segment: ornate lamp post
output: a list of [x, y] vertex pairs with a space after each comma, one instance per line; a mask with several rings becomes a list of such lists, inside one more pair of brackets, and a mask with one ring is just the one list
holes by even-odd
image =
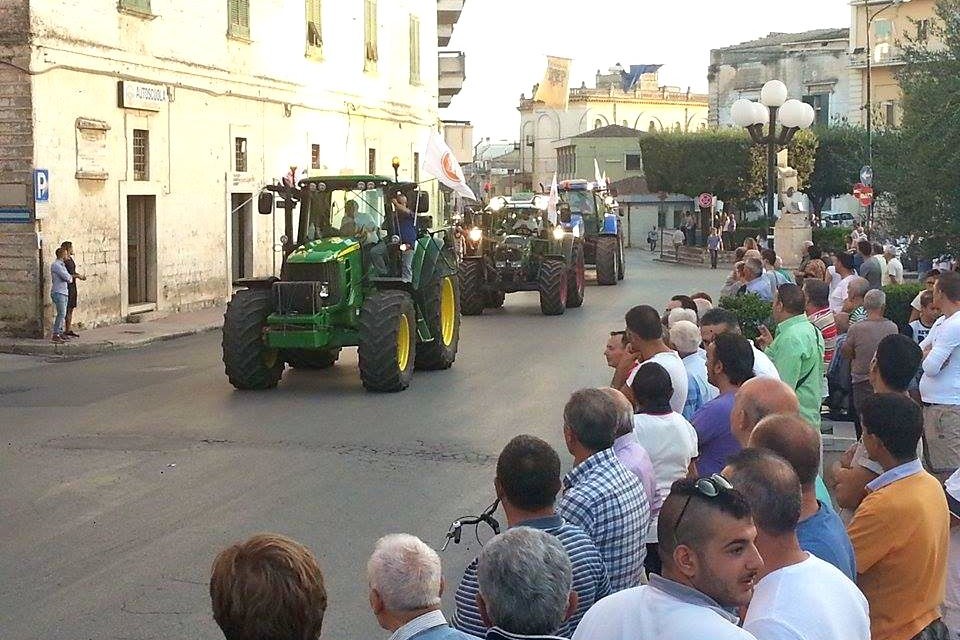
[[774, 196], [776, 184], [776, 155], [779, 147], [787, 145], [798, 130], [810, 127], [815, 119], [815, 112], [810, 105], [794, 99], [787, 99], [788, 91], [784, 83], [778, 80], [771, 80], [763, 85], [759, 103], [744, 99], [739, 99], [732, 104], [731, 116], [735, 124], [746, 128], [755, 144], [767, 146], [766, 212], [768, 225], [772, 225], [774, 221], [775, 205]]

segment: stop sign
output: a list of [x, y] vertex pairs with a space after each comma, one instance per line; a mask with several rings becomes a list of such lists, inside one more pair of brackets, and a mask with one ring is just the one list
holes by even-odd
[[862, 206], [867, 207], [873, 203], [874, 196], [874, 192], [872, 187], [859, 183], [853, 187], [853, 194], [858, 200]]

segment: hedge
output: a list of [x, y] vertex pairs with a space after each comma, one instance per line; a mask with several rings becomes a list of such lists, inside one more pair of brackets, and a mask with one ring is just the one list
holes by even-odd
[[745, 295], [735, 296], [723, 296], [719, 303], [720, 307], [734, 312], [737, 316], [743, 335], [749, 339], [756, 339], [759, 334], [759, 325], [764, 324], [771, 325], [772, 303], [763, 301], [757, 294], [750, 293]]
[[901, 330], [908, 324], [911, 313], [911, 303], [918, 293], [924, 289], [924, 284], [917, 282], [913, 282], [900, 285], [888, 285], [883, 287], [883, 290], [886, 295], [886, 300], [885, 317], [895, 322]]

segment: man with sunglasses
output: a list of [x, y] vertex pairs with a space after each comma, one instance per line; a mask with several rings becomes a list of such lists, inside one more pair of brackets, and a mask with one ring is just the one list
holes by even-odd
[[756, 532], [748, 503], [721, 475], [715, 475], [694, 480], [686, 479], [676, 481], [662, 507], [658, 525], [659, 551], [663, 566], [662, 575], [651, 574], [649, 584], [619, 592], [600, 601], [583, 617], [573, 640], [643, 640], [649, 638], [664, 640], [753, 640], [754, 636], [737, 626], [739, 619], [733, 611], [748, 604], [763, 562], [755, 545]]

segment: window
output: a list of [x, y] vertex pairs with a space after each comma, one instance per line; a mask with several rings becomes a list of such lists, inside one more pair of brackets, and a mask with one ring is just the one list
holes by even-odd
[[248, 166], [247, 143], [247, 138], [236, 137], [234, 147], [235, 169], [236, 172], [248, 172]]
[[411, 15], [409, 28], [410, 64], [410, 84], [417, 85], [420, 83], [420, 21], [418, 17]]
[[243, 39], [249, 39], [250, 35], [250, 21], [249, 0], [228, 0], [228, 35], [232, 37]]
[[312, 52], [319, 53], [323, 43], [322, 35], [321, 20], [321, 0], [306, 0], [306, 34], [308, 53]]
[[887, 40], [891, 38], [893, 33], [893, 26], [891, 20], [876, 20], [874, 23], [874, 37], [878, 40]]
[[133, 134], [133, 179], [136, 181], [149, 181], [149, 130], [134, 129]]
[[150, 0], [119, 0], [118, 8], [121, 10], [130, 11], [137, 13], [150, 14], [151, 12]]
[[376, 175], [376, 149], [370, 148], [368, 151], [368, 173], [372, 175]]
[[930, 19], [921, 19], [916, 22], [917, 34], [916, 40], [919, 42], [927, 42], [929, 38], [930, 24]]
[[897, 125], [896, 117], [897, 113], [897, 106], [895, 102], [888, 102], [883, 105], [883, 112], [884, 122], [887, 127], [896, 127]]
[[364, 0], [364, 52], [365, 70], [375, 69], [378, 58], [377, 41], [377, 4], [376, 0]]
[[626, 154], [625, 159], [625, 169], [628, 171], [641, 171], [642, 169], [641, 154]]
[[321, 169], [320, 158], [320, 144], [311, 144], [311, 169]]
[[420, 181], [420, 156], [419, 152], [414, 152], [413, 157], [413, 170], [414, 182], [419, 183]]
[[813, 108], [815, 113], [814, 127], [825, 127], [829, 125], [830, 116], [829, 109], [829, 94], [815, 94], [804, 96], [802, 100]]

